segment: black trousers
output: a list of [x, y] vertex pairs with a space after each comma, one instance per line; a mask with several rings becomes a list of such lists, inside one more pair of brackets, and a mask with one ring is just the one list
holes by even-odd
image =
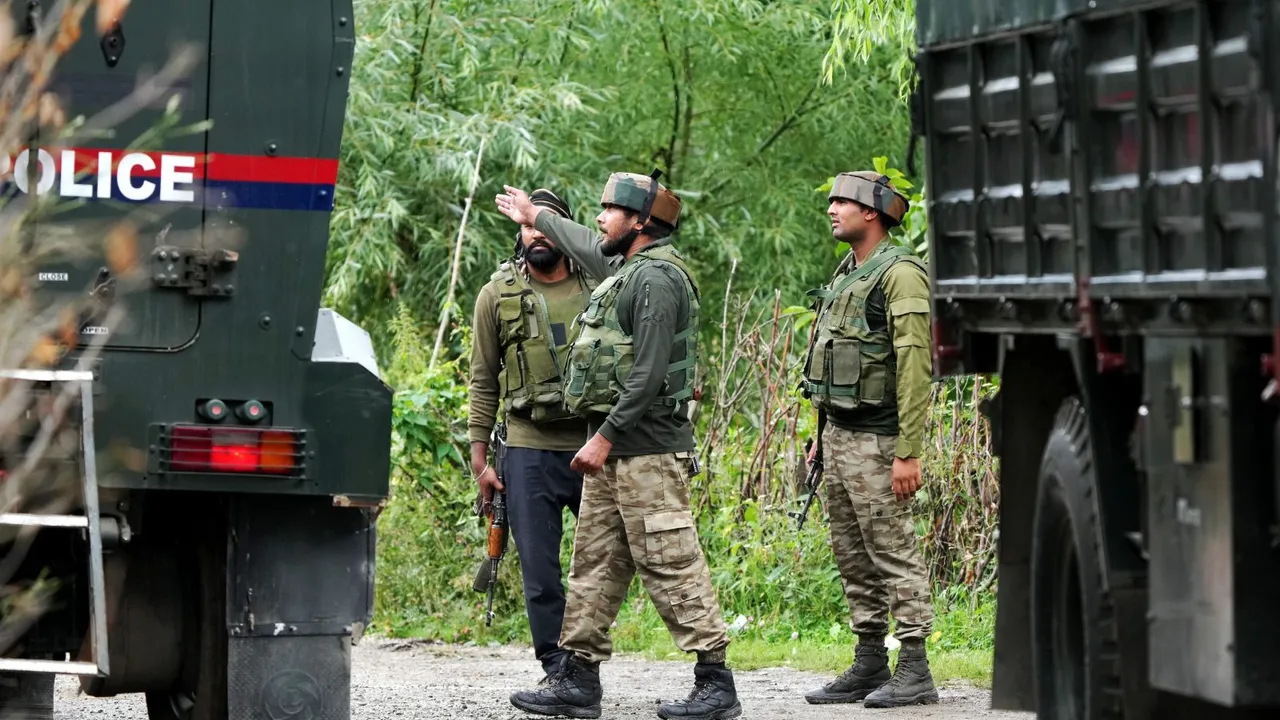
[[511, 533], [519, 556], [526, 607], [536, 657], [547, 671], [558, 664], [563, 654], [558, 647], [566, 600], [560, 557], [560, 548], [563, 528], [562, 511], [567, 506], [577, 518], [582, 491], [583, 476], [569, 468], [576, 453], [569, 451], [548, 451], [509, 446], [505, 460], [505, 484]]

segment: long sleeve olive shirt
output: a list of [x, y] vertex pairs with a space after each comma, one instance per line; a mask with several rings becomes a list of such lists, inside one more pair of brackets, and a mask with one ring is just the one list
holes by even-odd
[[[686, 405], [682, 404], [678, 411], [680, 418], [674, 417], [670, 407], [653, 405], [667, 378], [667, 365], [684, 358], [684, 345], [675, 345], [673, 338], [688, 320], [691, 310], [679, 271], [664, 264], [647, 264], [638, 270], [618, 296], [616, 308], [621, 329], [632, 337], [634, 345], [633, 368], [617, 403], [608, 415], [588, 418], [589, 432], [600, 434], [612, 443], [611, 456], [620, 457], [695, 450], [692, 427], [684, 418]], [[549, 212], [541, 212], [534, 225], [589, 275], [601, 282], [611, 276], [625, 264], [622, 256], [606, 257], [601, 250], [599, 233]], [[666, 244], [665, 239], [650, 246]]]
[[930, 293], [927, 275], [915, 265], [907, 262], [897, 262], [883, 274], [880, 287], [868, 297], [867, 312], [869, 320], [882, 315], [887, 323], [896, 362], [897, 407], [860, 409], [856, 411], [830, 414], [830, 421], [843, 429], [887, 435], [897, 435], [896, 457], [905, 459], [919, 457], [922, 452], [932, 376], [932, 361], [930, 349]]
[[[468, 390], [468, 427], [470, 442], [487, 442], [501, 408], [500, 381], [504, 349], [499, 338], [498, 302], [500, 297], [499, 280], [493, 280], [483, 286], [476, 299], [473, 315], [473, 337]], [[537, 423], [517, 413], [507, 416], [507, 446], [556, 451], [577, 451], [587, 439], [585, 422], [576, 418]], [[563, 357], [569, 328], [577, 313], [586, 305], [587, 294], [576, 276], [571, 275], [556, 283], [543, 283], [532, 277], [527, 278], [528, 285], [546, 304], [551, 325], [550, 330], [558, 355]]]

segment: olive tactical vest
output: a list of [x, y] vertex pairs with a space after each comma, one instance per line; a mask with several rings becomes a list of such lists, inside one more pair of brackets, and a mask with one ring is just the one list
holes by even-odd
[[854, 257], [851, 251], [843, 261], [828, 285], [806, 293], [817, 298], [814, 307], [816, 314], [814, 333], [805, 365], [801, 391], [815, 407], [826, 410], [848, 411], [863, 407], [889, 407], [896, 404], [896, 362], [887, 328], [870, 330], [866, 315], [868, 297], [879, 284], [885, 272], [898, 261], [910, 262], [924, 269], [923, 262], [903, 248], [890, 244], [858, 267], [847, 269]]
[[[581, 327], [568, 353], [564, 375], [566, 379], [565, 401], [568, 408], [584, 418], [593, 413], [609, 413], [618, 401], [632, 369], [634, 360], [633, 339], [620, 327], [616, 305], [617, 298], [636, 271], [647, 263], [666, 262], [680, 269], [688, 300], [690, 313], [687, 323], [673, 338], [673, 347], [683, 340], [685, 349], [685, 359], [668, 364], [666, 378], [653, 407], [667, 406], [674, 415], [682, 402], [692, 396], [697, 355], [697, 332], [699, 325], [698, 291], [684, 262], [672, 247], [664, 245], [640, 251], [614, 275], [602, 282], [593, 292], [586, 308], [574, 324]], [[673, 374], [681, 372], [676, 381], [673, 388]]]
[[[563, 404], [560, 364], [545, 300], [529, 286], [522, 272], [509, 261], [503, 263], [490, 279], [499, 281], [497, 305], [499, 342], [503, 355], [503, 369], [499, 376], [500, 394], [506, 413], [527, 414], [532, 422], [539, 423], [572, 417]], [[589, 292], [596, 286], [583, 272], [577, 272], [578, 282]]]

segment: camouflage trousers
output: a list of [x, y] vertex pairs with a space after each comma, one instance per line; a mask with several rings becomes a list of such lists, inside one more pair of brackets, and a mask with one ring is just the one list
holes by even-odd
[[930, 634], [933, 616], [928, 573], [914, 532], [910, 501], [897, 501], [892, 489], [892, 469], [897, 437], [845, 430], [828, 423], [823, 435], [823, 455], [832, 548], [842, 577], [844, 593], [850, 609], [853, 632], [859, 636], [884, 637], [888, 631], [890, 610], [897, 622], [896, 637], [901, 640], [926, 638]]
[[730, 643], [689, 505], [687, 454], [669, 453], [609, 459], [600, 473], [585, 475], [568, 581], [569, 589], [559, 645], [591, 662], [607, 661], [613, 651], [609, 628], [617, 615], [636, 573], [680, 650], [705, 655], [709, 661], [723, 661], [723, 650]]

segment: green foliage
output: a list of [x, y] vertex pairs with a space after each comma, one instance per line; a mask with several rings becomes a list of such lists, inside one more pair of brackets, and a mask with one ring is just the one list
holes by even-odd
[[911, 88], [913, 67], [911, 57], [914, 51], [916, 26], [915, 17], [915, 0], [831, 0], [832, 33], [829, 46], [822, 63], [822, 77], [825, 82], [833, 83], [837, 69], [846, 69], [846, 55], [861, 64], [869, 62], [878, 49], [895, 56], [894, 73], [901, 91], [904, 95]]
[[811, 194], [814, 178], [860, 165], [874, 154], [899, 162], [908, 140], [906, 107], [897, 94], [893, 56], [870, 57], [855, 81], [832, 91], [816, 75], [829, 40], [828, 6], [824, 1], [700, 0], [684, 3], [550, 0], [466, 2], [459, 0], [368, 0], [356, 6], [358, 38], [328, 264], [326, 303], [372, 331], [381, 354], [390, 350], [383, 328], [400, 302], [431, 332], [448, 284], [450, 257], [481, 138], [487, 138], [480, 185], [466, 231], [457, 304], [465, 315], [486, 275], [511, 248], [516, 227], [494, 210], [492, 198], [506, 184], [549, 187], [567, 197], [577, 220], [591, 226], [605, 180], [614, 171], [648, 172], [656, 165], [684, 202], [682, 225], [674, 240], [696, 269], [710, 315], [717, 315], [731, 264], [738, 263], [736, 283], [779, 289], [790, 299], [822, 281], [831, 264], [824, 203]]
[[[504, 185], [551, 188], [566, 198], [580, 223], [592, 224], [600, 191], [609, 172], [664, 170], [664, 182], [685, 200], [681, 226], [674, 239], [699, 276], [705, 315], [699, 383], [706, 393], [695, 421], [705, 470], [691, 487], [700, 531], [728, 623], [744, 618], [734, 635], [762, 660], [789, 643], [811, 648], [810, 665], [827, 662], [852, 639], [820, 498], [801, 533], [785, 513], [802, 502], [801, 444], [815, 432], [814, 413], [794, 389], [812, 319], [802, 293], [824, 281], [845, 247], [831, 243], [822, 178], [871, 165], [911, 195], [910, 211], [893, 238], [927, 259], [925, 188], [899, 170], [909, 131], [904, 101], [914, 6], [912, 0], [728, 0], [693, 0], [685, 3], [549, 0], [368, 0], [357, 5], [358, 42], [331, 247], [326, 302], [371, 330], [395, 386], [393, 500], [381, 519], [376, 631], [462, 641], [527, 641], [515, 543], [502, 567], [493, 628], [483, 627], [483, 598], [470, 584], [484, 553], [484, 523], [474, 515], [466, 431], [467, 315], [476, 293], [498, 260], [510, 252], [516, 228], [494, 210], [491, 199]], [[973, 410], [995, 384], [973, 378], [936, 385], [929, 418], [924, 490], [914, 503], [918, 531], [938, 594], [937, 649], [964, 655], [989, 651], [995, 564], [992, 537], [998, 491], [984, 423]], [[428, 368], [429, 349], [450, 273], [451, 251], [482, 138], [485, 155], [463, 246], [456, 319], [440, 362]], [[637, 579], [614, 632], [620, 650], [666, 648], [669, 641]], [[859, 67], [833, 88], [835, 68], [851, 56]], [[566, 511], [562, 554], [567, 568], [574, 523]]]
[[[708, 471], [695, 479], [693, 491], [700, 535], [727, 622], [744, 617], [743, 636], [765, 643], [847, 644], [851, 639], [839, 576], [830, 548], [821, 493], [802, 532], [785, 513], [800, 504], [799, 470], [787, 466], [796, 459], [795, 443], [813, 433], [812, 414], [797, 401], [781, 402], [771, 416], [791, 419], [762, 423], [758, 406], [766, 396], [735, 393], [739, 412], [703, 415], [698, 435], [709, 458]], [[484, 553], [484, 527], [471, 513], [476, 491], [466, 467], [464, 371], [457, 361], [427, 370], [412, 350], [422, 345], [408, 324], [395, 325], [402, 388], [395, 403], [396, 462], [392, 502], [381, 522], [376, 629], [389, 633], [425, 635], [451, 641], [527, 641], [517, 553], [514, 544], [503, 567], [494, 628], [482, 627], [482, 597], [469, 589], [472, 576]], [[993, 534], [999, 494], [985, 424], [973, 409], [979, 399], [993, 391], [995, 384], [975, 377], [937, 384], [926, 429], [925, 484], [914, 505], [917, 527], [938, 595], [939, 630], [931, 642], [950, 652], [989, 648], [990, 596], [995, 578]], [[651, 642], [652, 609], [637, 577], [618, 623], [618, 635], [641, 644]], [[562, 553], [567, 567], [574, 524], [566, 511]], [[737, 344], [768, 346], [757, 334]], [[770, 425], [781, 425], [771, 440], [762, 436]]]

